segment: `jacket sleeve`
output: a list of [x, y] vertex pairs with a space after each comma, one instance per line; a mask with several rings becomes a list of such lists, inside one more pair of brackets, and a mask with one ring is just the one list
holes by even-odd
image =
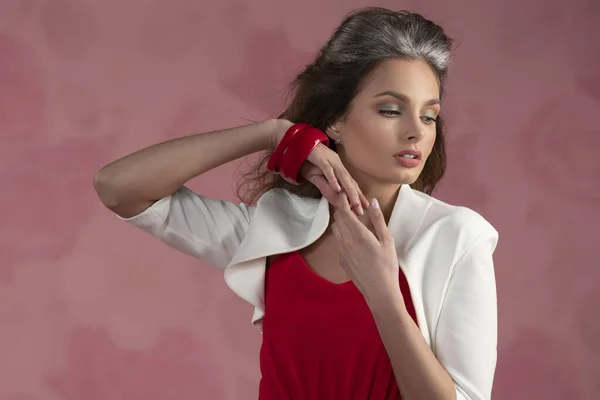
[[159, 239], [168, 245], [180, 251], [200, 259], [223, 271], [231, 260], [244, 237], [250, 223], [253, 208], [242, 203], [238, 205], [225, 201], [208, 198], [197, 194], [186, 187], [182, 187], [171, 195], [159, 200], [138, 215], [128, 218], [119, 218], [126, 221]]
[[493, 382], [497, 358], [497, 303], [495, 277], [492, 255], [497, 243], [498, 234], [490, 225], [472, 241], [455, 264], [451, 274], [441, 309], [435, 341], [435, 355], [455, 382], [456, 400], [490, 400]]

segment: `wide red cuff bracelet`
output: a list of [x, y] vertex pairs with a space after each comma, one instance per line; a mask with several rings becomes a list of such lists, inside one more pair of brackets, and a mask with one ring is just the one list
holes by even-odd
[[280, 141], [269, 160], [267, 165], [267, 169], [272, 172], [279, 172], [279, 168], [278, 165], [282, 155], [285, 150], [288, 146], [292, 139], [302, 130], [311, 126], [304, 123], [299, 123], [293, 125], [288, 129], [283, 137]]
[[305, 181], [299, 174], [302, 165], [315, 147], [322, 143], [329, 146], [329, 138], [322, 131], [307, 124], [294, 124], [286, 133], [273, 153], [267, 164], [267, 169], [272, 172], [277, 172], [288, 181], [299, 184]]

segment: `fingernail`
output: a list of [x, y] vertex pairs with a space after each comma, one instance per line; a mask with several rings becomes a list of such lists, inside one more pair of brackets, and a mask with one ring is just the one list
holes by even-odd
[[375, 209], [379, 209], [379, 203], [377, 199], [375, 198], [373, 198], [371, 202], [371, 206]]
[[361, 204], [360, 200], [358, 196], [354, 196], [353, 199], [353, 204], [355, 205], [359, 205]]
[[334, 186], [336, 191], [339, 191], [337, 192], [341, 191], [342, 188], [341, 187], [339, 184], [340, 183], [336, 183]]
[[364, 211], [362, 206], [359, 206], [358, 209], [358, 211], [361, 216], [364, 215]]

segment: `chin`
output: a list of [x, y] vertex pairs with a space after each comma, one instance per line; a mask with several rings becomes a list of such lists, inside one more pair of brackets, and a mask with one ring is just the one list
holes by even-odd
[[402, 185], [406, 184], [411, 185], [416, 182], [422, 172], [422, 168], [413, 168], [395, 167], [389, 168], [388, 166], [387, 170], [383, 169], [372, 170], [363, 172], [370, 179], [381, 184], [390, 185]]
[[376, 181], [377, 181], [385, 185], [402, 185], [406, 184], [411, 185], [417, 180], [418, 176], [410, 176], [404, 175], [400, 176], [396, 174], [396, 175], [392, 176], [386, 175], [388, 176], [382, 176], [374, 177]]
[[405, 171], [400, 171], [396, 173], [393, 179], [393, 181], [397, 184], [408, 184], [410, 185], [417, 181], [421, 171], [411, 171], [403, 170]]

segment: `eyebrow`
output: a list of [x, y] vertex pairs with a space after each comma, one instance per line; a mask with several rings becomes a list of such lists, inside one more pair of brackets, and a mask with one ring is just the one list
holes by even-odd
[[[392, 90], [390, 90], [378, 94], [373, 97], [389, 96], [393, 97], [397, 99], [406, 103], [411, 103], [410, 99], [405, 95]], [[440, 100], [438, 99], [432, 99], [425, 102], [425, 105], [435, 105], [440, 104]]]

